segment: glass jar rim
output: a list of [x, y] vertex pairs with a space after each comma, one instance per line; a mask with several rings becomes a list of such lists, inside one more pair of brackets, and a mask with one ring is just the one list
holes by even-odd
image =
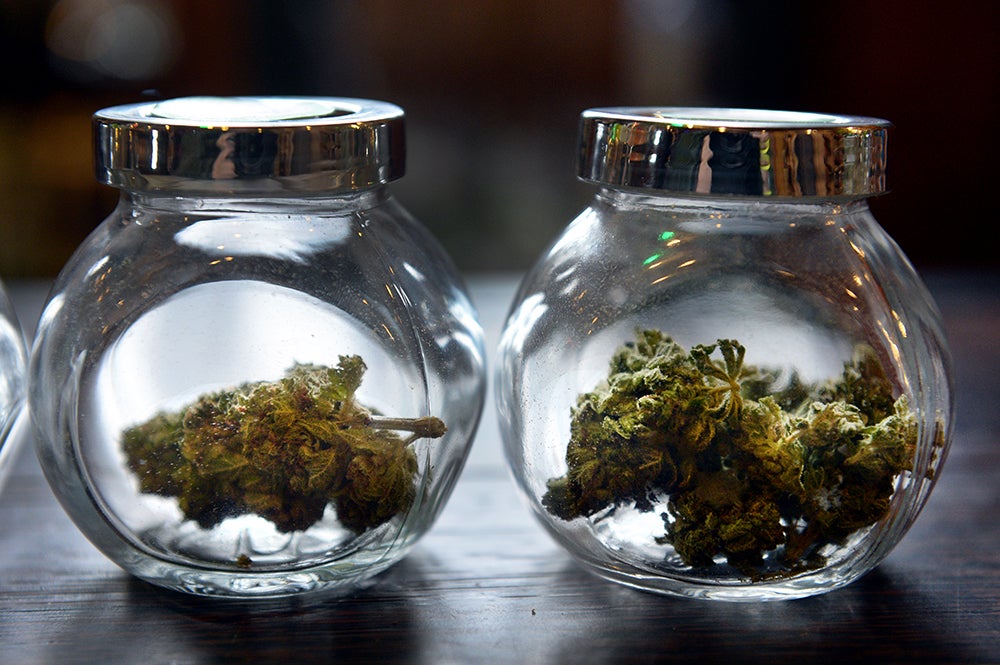
[[610, 107], [589, 109], [581, 115], [579, 151], [577, 175], [584, 180], [601, 184], [704, 195], [819, 197], [862, 197], [885, 193], [886, 139], [891, 123], [879, 118], [759, 109], [697, 107]]
[[128, 190], [177, 190], [183, 192], [277, 193], [282, 191], [335, 193], [357, 191], [396, 180], [405, 173], [404, 111], [391, 103], [365, 99], [324, 97], [185, 97], [167, 100], [110, 107], [95, 113], [92, 120], [95, 150], [95, 168], [98, 181]]

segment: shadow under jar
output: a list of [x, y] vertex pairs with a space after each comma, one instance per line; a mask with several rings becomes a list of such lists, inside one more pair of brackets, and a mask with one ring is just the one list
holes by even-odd
[[485, 390], [482, 332], [463, 285], [439, 244], [392, 198], [387, 184], [403, 175], [403, 111], [376, 101], [329, 98], [184, 98], [108, 109], [94, 115], [97, 179], [123, 190], [118, 206], [77, 251], [58, 278], [41, 316], [30, 365], [30, 402], [39, 456], [49, 482], [71, 518], [94, 544], [122, 568], [152, 583], [196, 594], [251, 597], [283, 595], [329, 587], [350, 587], [397, 562], [433, 524], [461, 470], [480, 416]]
[[599, 186], [594, 198], [525, 277], [513, 304], [500, 343], [496, 387], [503, 437], [512, 472], [534, 512], [555, 539], [593, 572], [626, 585], [672, 595], [738, 601], [802, 598], [841, 587], [875, 567], [905, 534], [927, 499], [949, 446], [953, 406], [948, 355], [936, 306], [910, 264], [870, 213], [866, 197], [883, 193], [887, 121], [870, 118], [735, 109], [611, 108], [589, 110], [582, 115], [578, 176]]

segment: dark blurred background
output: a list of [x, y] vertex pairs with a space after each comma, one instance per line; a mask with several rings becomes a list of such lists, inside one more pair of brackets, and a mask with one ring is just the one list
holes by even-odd
[[369, 97], [398, 103], [407, 110], [408, 174], [393, 187], [400, 200], [438, 236], [464, 271], [524, 270], [586, 202], [593, 190], [573, 178], [578, 116], [584, 108], [609, 105], [701, 105], [769, 108], [880, 116], [897, 125], [889, 142], [890, 194], [872, 203], [877, 217], [919, 267], [997, 267], [992, 230], [997, 159], [991, 153], [997, 119], [997, 3], [834, 0], [823, 2], [736, 0], [429, 0], [425, 2], [294, 0], [0, 0], [0, 274], [5, 279], [53, 277], [82, 238], [112, 209], [118, 193], [94, 182], [88, 116], [104, 106], [185, 95], [292, 94]]

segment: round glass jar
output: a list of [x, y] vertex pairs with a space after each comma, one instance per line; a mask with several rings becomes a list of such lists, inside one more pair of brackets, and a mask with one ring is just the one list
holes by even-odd
[[906, 258], [873, 218], [865, 198], [883, 193], [887, 122], [879, 119], [736, 109], [611, 108], [589, 110], [582, 115], [578, 176], [600, 187], [591, 203], [569, 226], [523, 280], [500, 340], [496, 392], [506, 451], [514, 476], [538, 518], [556, 540], [593, 572], [626, 585], [665, 594], [739, 601], [805, 597], [845, 585], [876, 566], [907, 531], [928, 497], [949, 445], [953, 408], [948, 354], [935, 304]]
[[396, 202], [386, 185], [404, 173], [403, 111], [390, 104], [365, 100], [328, 98], [186, 98], [106, 109], [94, 115], [97, 178], [122, 190], [119, 205], [76, 252], [58, 278], [41, 316], [30, 362], [30, 403], [40, 459], [48, 480], [70, 516], [93, 543], [121, 567], [154, 584], [202, 595], [271, 596], [356, 584], [397, 562], [432, 524], [454, 486], [476, 430], [485, 395], [483, 332], [455, 269], [433, 237]]
[[26, 363], [24, 336], [4, 284], [0, 281], [0, 490], [2, 490], [7, 472], [20, 445], [24, 428], [19, 426], [19, 419], [22, 413], [25, 400], [25, 381]]

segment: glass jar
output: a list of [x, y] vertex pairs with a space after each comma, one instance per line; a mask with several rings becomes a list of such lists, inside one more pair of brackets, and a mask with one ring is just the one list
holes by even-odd
[[59, 276], [41, 316], [32, 355], [30, 400], [39, 456], [50, 484], [73, 520], [96, 546], [127, 571], [154, 584], [202, 595], [275, 596], [328, 587], [349, 587], [397, 562], [435, 521], [460, 473], [481, 413], [485, 390], [482, 330], [455, 269], [433, 237], [396, 202], [386, 184], [404, 174], [403, 111], [376, 101], [328, 98], [184, 98], [105, 109], [94, 116], [97, 178], [122, 190], [119, 205], [80, 247]]
[[516, 480], [538, 518], [558, 542], [595, 573], [626, 585], [665, 594], [740, 601], [804, 597], [843, 586], [877, 565], [903, 536], [927, 499], [950, 443], [953, 404], [948, 355], [936, 306], [910, 264], [872, 216], [865, 198], [883, 193], [887, 121], [869, 118], [731, 109], [613, 108], [589, 110], [582, 115], [578, 176], [598, 186], [595, 197], [526, 276], [513, 303], [498, 350], [497, 397], [506, 452]]
[[21, 443], [23, 428], [19, 425], [25, 399], [25, 380], [26, 364], [24, 337], [18, 320], [4, 284], [0, 281], [0, 490], [2, 490], [9, 468]]

